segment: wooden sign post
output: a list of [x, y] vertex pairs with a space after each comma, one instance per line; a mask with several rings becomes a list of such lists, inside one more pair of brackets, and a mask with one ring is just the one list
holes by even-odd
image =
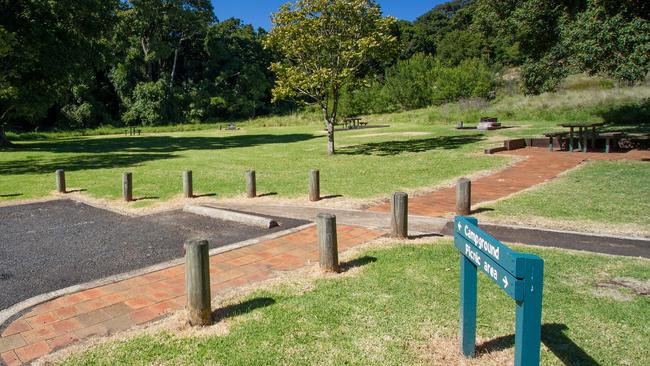
[[477, 267], [484, 273], [516, 302], [515, 366], [540, 365], [541, 322], [543, 279], [543, 260], [535, 255], [519, 253], [511, 249], [478, 227], [478, 219], [458, 215], [454, 222], [454, 245], [460, 252], [460, 340], [462, 353], [468, 357], [474, 357], [475, 351], [477, 294]]

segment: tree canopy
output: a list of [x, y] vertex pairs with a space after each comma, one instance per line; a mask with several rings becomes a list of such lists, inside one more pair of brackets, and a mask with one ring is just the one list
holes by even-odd
[[372, 0], [298, 0], [293, 4], [289, 3], [282, 6], [278, 12], [273, 14], [272, 19], [274, 26], [265, 41], [268, 47], [277, 51], [282, 57], [279, 61], [272, 63], [271, 68], [276, 77], [273, 93], [275, 100], [290, 97], [304, 97], [317, 104], [322, 111], [328, 133], [328, 153], [334, 154], [334, 126], [337, 117], [339, 100], [344, 86], [353, 81], [362, 66], [370, 60], [391, 57], [396, 43], [396, 38], [389, 33], [395, 20], [390, 17], [382, 17], [380, 7]]
[[[583, 72], [611, 78], [624, 85], [644, 81], [650, 71], [650, 2], [639, 0], [454, 0], [436, 6], [412, 22], [383, 17], [375, 0], [293, 0], [273, 15], [274, 28], [268, 33], [235, 19], [217, 20], [210, 0], [0, 0], [0, 148], [9, 145], [4, 131], [93, 128], [102, 125], [147, 125], [247, 118], [269, 113], [280, 113], [304, 102], [316, 103], [323, 112], [333, 152], [333, 123], [341, 112], [337, 102], [343, 97], [345, 113], [413, 108], [455, 98], [493, 95], [493, 74], [505, 68], [516, 67], [521, 70], [523, 92], [531, 94], [553, 91], [566, 75]], [[456, 82], [463, 75], [475, 75], [471, 90]], [[404, 95], [416, 95], [412, 102], [404, 100]]]

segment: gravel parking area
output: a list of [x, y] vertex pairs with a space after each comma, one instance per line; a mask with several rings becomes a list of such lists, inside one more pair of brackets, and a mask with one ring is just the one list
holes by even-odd
[[0, 207], [0, 310], [34, 296], [70, 286], [145, 267], [184, 256], [183, 243], [190, 238], [209, 239], [211, 249], [306, 224], [306, 221], [275, 217], [280, 226], [270, 229], [263, 229], [176, 211], [140, 217], [129, 217], [69, 200], [58, 200], [49, 202]]

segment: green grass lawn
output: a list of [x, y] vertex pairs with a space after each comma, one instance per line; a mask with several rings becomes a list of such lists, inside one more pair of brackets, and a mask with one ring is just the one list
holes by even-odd
[[508, 199], [484, 207], [493, 209], [495, 211], [485, 211], [484, 215], [495, 218], [522, 218], [531, 221], [537, 218], [556, 220], [574, 220], [607, 224], [635, 224], [650, 233], [650, 179], [650, 163], [638, 161], [619, 162], [593, 161], [559, 179], [535, 189], [514, 196]]
[[[267, 290], [258, 290], [244, 298], [234, 300], [234, 309], [225, 321], [229, 323], [228, 334], [195, 336], [181, 333], [179, 337], [166, 331], [103, 344], [64, 360], [64, 365], [169, 364], [269, 365], [274, 364], [380, 365], [451, 364], [458, 350], [459, 274], [459, 255], [448, 240], [441, 240], [431, 245], [410, 245], [365, 251], [356, 261], [362, 264], [359, 272], [349, 276], [316, 280], [313, 286], [285, 285]], [[537, 254], [545, 260], [545, 277], [542, 328], [541, 365], [650, 365], [650, 349], [642, 345], [650, 344], [650, 307], [647, 296], [639, 295], [628, 288], [612, 286], [610, 281], [638, 281], [647, 287], [650, 280], [650, 263], [646, 260], [515, 246], [517, 250]], [[512, 357], [515, 304], [482, 273], [479, 277], [478, 338], [484, 341], [482, 354], [504, 350], [496, 360], [487, 355], [482, 355], [477, 365], [499, 365], [513, 363], [502, 358]]]
[[[407, 112], [368, 116], [366, 120], [372, 125], [390, 125], [390, 127], [336, 132], [338, 155], [326, 156], [326, 143], [319, 114], [310, 113], [262, 118], [241, 123], [238, 131], [220, 131], [216, 125], [186, 125], [143, 128], [144, 136], [129, 137], [108, 134], [122, 132], [121, 128], [104, 128], [82, 132], [98, 136], [80, 136], [80, 131], [45, 134], [9, 135], [17, 143], [18, 149], [0, 152], [0, 200], [20, 200], [48, 196], [54, 189], [54, 170], [65, 169], [68, 187], [82, 190], [90, 196], [114, 200], [121, 196], [121, 176], [124, 171], [134, 172], [134, 194], [136, 198], [148, 198], [131, 204], [136, 208], [169, 199], [181, 193], [181, 171], [191, 169], [194, 173], [195, 193], [214, 194], [216, 198], [238, 196], [244, 191], [244, 172], [252, 168], [257, 171], [259, 193], [277, 193], [279, 197], [306, 196], [308, 169], [321, 169], [323, 194], [357, 198], [383, 197], [393, 191], [429, 187], [457, 177], [503, 166], [509, 158], [481, 155], [483, 148], [501, 145], [503, 139], [539, 135], [546, 131], [558, 129], [557, 123], [574, 120], [617, 122], [610, 129], [637, 131], [647, 129], [647, 124], [639, 123], [648, 114], [649, 86], [640, 87], [605, 90], [572, 90], [532, 97], [505, 96], [491, 103], [464, 101]], [[497, 117], [510, 128], [496, 131], [458, 130], [454, 129], [457, 119], [473, 124], [484, 115]]]
[[54, 170], [65, 169], [68, 187], [84, 189], [86, 194], [101, 198], [118, 199], [121, 194], [121, 174], [125, 171], [133, 171], [135, 197], [149, 197], [136, 205], [169, 199], [182, 191], [181, 171], [193, 169], [195, 192], [199, 194], [215, 194], [217, 198], [235, 196], [244, 192], [244, 172], [252, 168], [257, 171], [258, 193], [276, 192], [281, 198], [307, 195], [307, 176], [310, 169], [321, 169], [323, 195], [342, 195], [346, 197], [369, 197], [386, 194], [394, 190], [434, 185], [457, 176], [500, 166], [508, 162], [507, 158], [472, 155], [488, 143], [486, 134], [473, 131], [457, 131], [446, 126], [396, 122], [391, 127], [340, 132], [336, 133], [338, 154], [327, 157], [325, 136], [318, 125], [283, 127], [244, 127], [238, 131], [212, 130], [153, 134], [137, 137], [112, 136], [63, 138], [19, 143], [21, 149], [0, 153], [0, 199], [20, 199], [47, 196], [54, 188]]

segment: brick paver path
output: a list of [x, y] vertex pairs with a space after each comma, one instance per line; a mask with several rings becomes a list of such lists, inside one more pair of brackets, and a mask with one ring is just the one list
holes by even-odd
[[[625, 153], [616, 153], [606, 154], [598, 152], [590, 153], [549, 151], [545, 148], [528, 148], [504, 152], [500, 155], [526, 156], [526, 160], [517, 163], [497, 173], [472, 181], [471, 193], [472, 204], [496, 200], [518, 192], [557, 177], [560, 173], [573, 168], [587, 160], [645, 160], [650, 159], [650, 151], [635, 150]], [[409, 214], [435, 217], [442, 216], [455, 212], [455, 187], [441, 189], [431, 193], [414, 197], [409, 197]], [[367, 209], [376, 212], [390, 212], [390, 204], [386, 203]]]
[[[10, 366], [27, 363], [52, 351], [91, 337], [105, 335], [128, 329], [134, 326], [158, 319], [183, 308], [185, 302], [184, 289], [184, 266], [180, 265], [159, 271], [61, 297], [37, 306], [10, 324], [0, 335], [0, 359]], [[301, 231], [253, 245], [212, 256], [210, 260], [211, 286], [213, 297], [232, 288], [268, 278], [276, 271], [294, 270], [319, 259], [315, 226]], [[358, 227], [339, 225], [337, 229], [339, 250], [343, 251], [357, 245], [381, 237], [383, 233]]]

